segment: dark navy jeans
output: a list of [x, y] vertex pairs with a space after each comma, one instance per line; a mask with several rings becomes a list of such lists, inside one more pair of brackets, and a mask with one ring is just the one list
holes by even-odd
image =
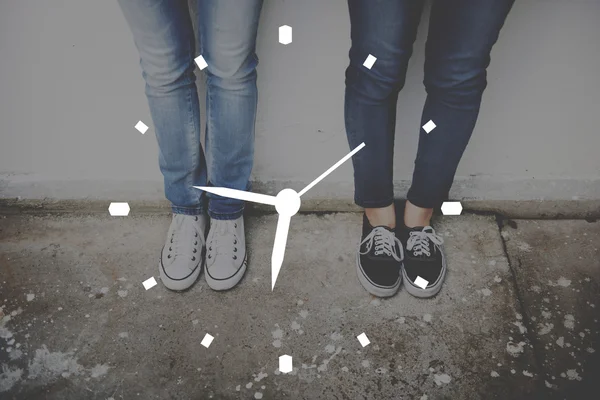
[[[435, 208], [447, 198], [459, 162], [471, 136], [478, 116], [482, 95], [487, 84], [486, 69], [490, 62], [490, 53], [514, 0], [433, 0], [427, 43], [424, 80], [427, 96], [421, 120], [421, 127], [431, 119], [437, 127], [428, 134], [421, 128], [412, 185], [407, 195], [409, 201], [419, 207]], [[348, 0], [351, 22], [351, 37], [350, 64], [346, 71], [345, 120], [348, 139], [351, 149], [365, 141], [366, 147], [353, 157], [355, 189], [355, 201], [360, 207], [375, 208], [390, 206], [393, 201], [393, 155], [397, 97], [404, 84], [406, 72], [422, 10], [422, 0]], [[370, 70], [362, 65], [370, 53], [377, 59]]]

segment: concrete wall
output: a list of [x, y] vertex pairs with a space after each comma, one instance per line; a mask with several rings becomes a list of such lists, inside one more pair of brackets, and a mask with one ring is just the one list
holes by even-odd
[[[136, 51], [128, 29], [115, 1], [73, 0], [22, 0], [0, 2], [0, 196], [5, 197], [106, 198], [127, 200], [127, 196], [148, 199], [162, 199], [161, 177], [157, 163], [157, 148], [152, 129], [143, 136], [132, 127], [140, 119], [151, 125]], [[600, 0], [549, 1], [523, 0], [516, 3], [492, 55], [488, 86], [476, 131], [460, 166], [452, 197], [478, 199], [600, 198], [600, 136], [598, 127], [600, 106], [600, 23]], [[265, 1], [258, 47], [260, 104], [257, 121], [255, 179], [262, 190], [275, 190], [291, 183], [297, 190], [348, 152], [343, 123], [344, 70], [348, 62], [349, 26], [347, 7], [344, 0]], [[425, 13], [405, 87], [399, 99], [395, 174], [399, 197], [405, 191], [412, 172], [424, 96], [422, 70], [427, 17]], [[315, 197], [350, 198], [352, 194], [351, 167], [348, 163], [328, 178], [328, 183], [308, 193]], [[278, 43], [278, 26], [285, 24], [293, 26], [293, 43], [287, 46]]]

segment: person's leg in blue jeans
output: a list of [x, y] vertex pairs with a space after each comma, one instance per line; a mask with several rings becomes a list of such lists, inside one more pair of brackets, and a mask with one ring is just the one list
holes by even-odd
[[[430, 225], [432, 211], [446, 198], [459, 162], [475, 126], [483, 92], [486, 86], [486, 70], [490, 60], [490, 53], [514, 0], [433, 0], [426, 52], [425, 85], [428, 94], [422, 117], [422, 125], [431, 120], [438, 126], [428, 134], [421, 130], [412, 185], [408, 193], [403, 226], [397, 232], [406, 247], [403, 274], [408, 291], [419, 297], [433, 296], [440, 290], [446, 268], [441, 245], [442, 241]], [[350, 52], [350, 65], [347, 71], [345, 115], [347, 135], [351, 148], [363, 141], [368, 145], [353, 158], [355, 174], [355, 202], [364, 208], [363, 241], [358, 257], [359, 277], [366, 289], [374, 293], [378, 287], [391, 287], [397, 277], [390, 262], [396, 254], [387, 250], [377, 254], [372, 241], [383, 243], [380, 248], [395, 248], [390, 238], [381, 235], [382, 228], [394, 229], [396, 220], [393, 199], [392, 167], [397, 93], [402, 88], [420, 14], [420, 1], [408, 0], [349, 0], [352, 29], [352, 48]], [[369, 53], [378, 59], [370, 70], [361, 65]], [[378, 267], [382, 264], [388, 266], [387, 270]]]
[[[159, 146], [159, 165], [164, 178], [165, 195], [171, 203], [174, 215], [161, 256], [160, 267], [161, 278], [167, 287], [174, 290], [184, 290], [193, 284], [201, 272], [204, 261], [205, 230], [208, 226], [204, 194], [192, 186], [206, 186], [208, 176], [220, 186], [246, 190], [252, 168], [254, 124], [256, 109], [256, 57], [254, 53], [257, 27], [262, 1], [256, 0], [239, 3], [234, 0], [198, 0], [199, 37], [195, 38], [187, 0], [118, 0], [131, 31], [140, 56], [140, 63], [146, 84], [146, 94]], [[225, 285], [220, 281], [216, 288], [231, 287], [239, 281], [245, 271], [245, 246], [243, 224], [236, 221], [242, 218], [243, 204], [221, 199], [211, 199], [207, 209], [212, 218], [225, 220], [216, 238], [219, 257], [211, 256], [229, 277]], [[200, 112], [194, 73], [197, 41], [201, 44], [203, 55], [208, 64], [208, 109], [206, 159], [200, 143]]]
[[[247, 190], [253, 164], [255, 124], [257, 105], [257, 72], [258, 57], [255, 52], [258, 26], [263, 0], [197, 0], [202, 53], [207, 61], [207, 109], [206, 142], [208, 173], [211, 185], [242, 190]], [[216, 290], [228, 290], [240, 281], [246, 270], [246, 253], [242, 201], [231, 199], [209, 194], [208, 212], [211, 218], [211, 226], [207, 240], [206, 279], [209, 286]]]
[[164, 178], [165, 195], [172, 205], [173, 212], [178, 214], [197, 215], [204, 215], [203, 193], [193, 188], [194, 185], [206, 185], [207, 175], [205, 158], [200, 143], [200, 112], [194, 73], [195, 41], [192, 23], [186, 1], [152, 0], [119, 0], [119, 4], [131, 30], [140, 58], [140, 64], [146, 85], [145, 90], [159, 147], [159, 165]]

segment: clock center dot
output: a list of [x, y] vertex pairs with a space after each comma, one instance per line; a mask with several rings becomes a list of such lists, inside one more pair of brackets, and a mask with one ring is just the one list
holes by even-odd
[[276, 197], [276, 205], [275, 205], [277, 212], [281, 215], [288, 216], [290, 217], [294, 215], [299, 211], [301, 203], [301, 199], [297, 192], [292, 189], [284, 189], [280, 191]]

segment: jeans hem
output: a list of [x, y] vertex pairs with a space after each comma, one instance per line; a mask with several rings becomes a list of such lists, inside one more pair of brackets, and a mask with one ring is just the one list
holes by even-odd
[[192, 215], [203, 215], [205, 214], [205, 210], [201, 207], [183, 207], [171, 205], [172, 212], [175, 214]]
[[409, 189], [407, 196], [407, 200], [412, 204], [420, 208], [431, 209], [439, 208], [443, 202], [443, 200], [435, 199], [433, 201], [427, 199], [423, 196], [417, 196], [413, 195], [412, 189]]
[[237, 210], [237, 211], [224, 213], [220, 212], [216, 212], [212, 210], [208, 209], [208, 214], [212, 219], [219, 220], [234, 220], [239, 218], [243, 216], [244, 211], [244, 207], [240, 208], [242, 209]]
[[365, 201], [355, 198], [355, 204], [363, 208], [382, 208], [387, 207], [393, 204], [394, 200], [392, 196], [391, 198], [385, 200]]
[[440, 207], [443, 202], [434, 202], [436, 203], [430, 202], [425, 202], [420, 200], [422, 199], [415, 200], [410, 198], [406, 199], [412, 204], [417, 207], [427, 209], [435, 209]]

